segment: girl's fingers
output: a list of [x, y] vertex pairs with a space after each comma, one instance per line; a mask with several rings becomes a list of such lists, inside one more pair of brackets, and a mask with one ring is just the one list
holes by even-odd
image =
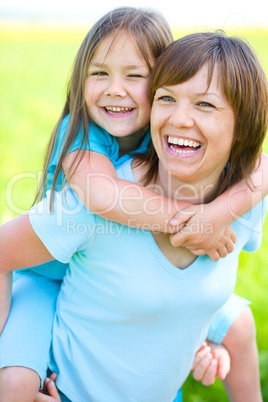
[[228, 253], [230, 253], [234, 251], [234, 243], [230, 240], [226, 242], [225, 246], [227, 250]]
[[237, 242], [237, 237], [234, 231], [233, 231], [231, 235], [231, 239], [234, 244]]
[[174, 247], [185, 246], [188, 235], [186, 235], [180, 232], [178, 232], [170, 236], [170, 241], [172, 246]]
[[217, 376], [217, 368], [218, 364], [216, 359], [212, 359], [203, 376], [202, 381], [203, 385], [208, 386], [212, 385], [215, 381]]
[[198, 363], [196, 367], [193, 371], [193, 378], [198, 381], [202, 380], [212, 360], [212, 355], [211, 353], [207, 353]]
[[223, 246], [223, 244], [219, 244], [218, 248], [217, 249], [219, 256], [222, 258], [226, 257], [228, 255], [228, 251], [227, 251], [225, 243]]
[[220, 256], [217, 250], [216, 249], [212, 249], [214, 250], [211, 250], [207, 253], [211, 260], [214, 262], [218, 261], [220, 258]]
[[169, 224], [170, 226], [174, 227], [178, 227], [178, 230], [182, 230], [180, 229], [184, 226], [180, 226], [185, 223], [192, 217], [196, 214], [196, 211], [187, 211], [181, 210], [181, 211], [176, 213], [174, 217], [170, 219]]
[[226, 377], [230, 370], [230, 357], [228, 353], [227, 353], [223, 355], [218, 359], [218, 376], [221, 381], [223, 381]]
[[200, 349], [196, 352], [192, 366], [191, 370], [194, 371], [199, 363], [204, 357], [206, 354], [211, 353], [211, 348], [204, 342]]

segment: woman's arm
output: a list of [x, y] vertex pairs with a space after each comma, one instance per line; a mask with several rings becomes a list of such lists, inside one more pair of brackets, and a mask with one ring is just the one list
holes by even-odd
[[2, 332], [9, 314], [11, 303], [12, 280], [12, 273], [0, 273], [0, 336]]
[[24, 214], [0, 226], [0, 310], [0, 333], [2, 332], [9, 313], [11, 302], [11, 297], [12, 277], [11, 272], [14, 270], [35, 266], [54, 259], [45, 247], [32, 228], [30, 223], [28, 214]]
[[0, 253], [1, 257], [0, 268], [0, 272], [3, 273], [38, 265], [55, 259], [48, 251], [33, 229], [30, 222], [28, 213], [25, 213], [0, 226]]

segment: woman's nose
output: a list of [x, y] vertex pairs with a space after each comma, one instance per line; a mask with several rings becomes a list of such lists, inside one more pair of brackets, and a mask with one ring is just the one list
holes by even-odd
[[116, 97], [125, 97], [127, 93], [126, 92], [123, 85], [122, 80], [118, 79], [119, 78], [115, 78], [110, 80], [108, 85], [105, 91], [105, 95], [107, 96]]
[[177, 105], [177, 107], [173, 110], [171, 116], [170, 114], [169, 122], [170, 124], [177, 128], [189, 128], [193, 127], [194, 123], [194, 120], [192, 112], [190, 107], [186, 105]]

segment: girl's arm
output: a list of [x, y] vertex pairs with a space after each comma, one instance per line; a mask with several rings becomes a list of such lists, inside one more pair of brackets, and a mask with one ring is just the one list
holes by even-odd
[[[268, 194], [268, 155], [262, 153], [260, 165], [251, 176], [252, 185], [250, 189], [244, 180], [232, 186], [212, 202], [206, 205], [194, 206], [186, 209], [185, 212], [196, 210], [196, 214], [190, 218], [186, 225], [182, 230], [171, 237], [171, 242], [174, 247], [182, 246], [191, 250], [191, 252], [197, 255], [206, 254], [208, 249], [214, 249], [215, 243], [213, 237], [219, 238], [224, 234], [226, 227], [245, 214], [260, 202]], [[214, 260], [218, 259], [217, 251], [214, 252]]]
[[45, 247], [32, 228], [30, 223], [28, 214], [24, 214], [0, 226], [0, 292], [0, 333], [2, 332], [9, 313], [11, 302], [11, 272], [14, 270], [31, 267], [50, 261], [54, 259]]
[[168, 233], [174, 233], [179, 229], [176, 227], [190, 218], [194, 212], [187, 214], [177, 214], [175, 225], [171, 226], [168, 223], [175, 214], [182, 209], [190, 205], [188, 202], [175, 201], [148, 189], [138, 184], [118, 178], [114, 166], [107, 156], [91, 151], [84, 151], [83, 157], [74, 173], [72, 168], [77, 152], [72, 152], [66, 156], [63, 165], [64, 171], [68, 181], [76, 192], [86, 207], [86, 208], [102, 217], [128, 226], [155, 231], [160, 231]]

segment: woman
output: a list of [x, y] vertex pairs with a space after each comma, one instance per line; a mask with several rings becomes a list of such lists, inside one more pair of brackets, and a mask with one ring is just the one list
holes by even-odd
[[[217, 262], [213, 262], [206, 256], [197, 257], [183, 248], [173, 249], [166, 234], [138, 230], [105, 220], [89, 212], [70, 187], [62, 194], [56, 193], [53, 214], [49, 213], [49, 198], [36, 205], [31, 211], [8, 224], [3, 252], [2, 272], [48, 261], [54, 258], [70, 264], [59, 295], [53, 333], [53, 360], [49, 368], [59, 372], [57, 383], [60, 390], [72, 401], [137, 401], [172, 402], [190, 370], [194, 354], [206, 338], [209, 325], [215, 313], [228, 300], [234, 288], [238, 256], [242, 249], [251, 251], [259, 245], [262, 232], [255, 229], [262, 224], [263, 205], [257, 205], [248, 215], [247, 228], [239, 220], [233, 225], [238, 239], [234, 252]], [[240, 40], [228, 38], [221, 34], [206, 33], [190, 35], [172, 44], [158, 61], [151, 84], [151, 98], [154, 99], [151, 120], [154, 149], [140, 161], [127, 161], [117, 171], [118, 177], [149, 186], [159, 192], [177, 199], [190, 198], [190, 202], [210, 201], [235, 181], [249, 177], [257, 163], [267, 126], [267, 82], [256, 58], [250, 48]], [[17, 251], [14, 256], [14, 243]]]

